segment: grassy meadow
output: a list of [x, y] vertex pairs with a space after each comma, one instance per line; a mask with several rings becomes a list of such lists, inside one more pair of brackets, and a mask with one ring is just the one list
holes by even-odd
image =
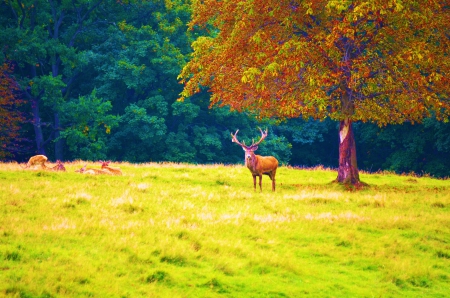
[[[263, 176], [263, 192], [254, 191], [250, 172], [243, 166], [169, 164], [161, 163], [138, 164], [116, 163], [111, 166], [121, 166], [124, 176], [94, 176], [75, 173], [85, 162], [66, 163], [67, 172], [52, 172], [36, 170], [23, 170], [15, 163], [0, 163], [0, 296], [13, 297], [415, 297], [450, 297], [450, 180], [439, 180], [426, 177], [403, 176], [387, 173], [371, 174], [361, 173], [361, 179], [371, 186], [357, 192], [331, 182], [338, 173], [323, 168], [309, 169], [279, 168], [277, 175], [277, 192], [272, 192], [269, 177]], [[92, 163], [87, 166], [99, 168], [99, 164]]]

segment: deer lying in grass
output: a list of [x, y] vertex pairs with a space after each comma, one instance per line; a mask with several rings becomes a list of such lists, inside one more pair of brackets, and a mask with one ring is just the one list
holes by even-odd
[[56, 171], [64, 171], [65, 173], [66, 169], [63, 164], [60, 160], [57, 160], [56, 162], [57, 164], [53, 167], [48, 167], [44, 164], [43, 163], [43, 168], [47, 169], [45, 170]]
[[102, 169], [86, 168], [87, 165], [86, 165], [80, 169], [75, 171], [83, 174], [100, 175], [112, 175], [110, 172]]
[[25, 167], [20, 166], [25, 169], [26, 169], [32, 166], [38, 165], [42, 165], [40, 166], [45, 169], [46, 168], [45, 163], [48, 159], [45, 155], [37, 155], [30, 157], [30, 158]]
[[122, 175], [122, 172], [120, 168], [112, 167], [109, 166], [110, 162], [111, 161], [99, 161], [102, 163], [101, 166], [102, 170], [104, 170], [108, 171], [113, 175]]
[[258, 145], [267, 137], [267, 128], [265, 132], [263, 132], [260, 127], [259, 129], [261, 132], [261, 137], [259, 141], [255, 143], [253, 141], [251, 146], [246, 146], [244, 141], [242, 144], [238, 141], [237, 137], [238, 129], [234, 135], [231, 132], [232, 142], [236, 143], [242, 147], [245, 152], [245, 163], [248, 168], [252, 174], [253, 178], [254, 189], [256, 192], [256, 177], [259, 176], [259, 181], [260, 191], [262, 191], [262, 175], [268, 175], [272, 181], [272, 190], [275, 191], [275, 178], [276, 172], [278, 165], [278, 161], [275, 157], [271, 156], [265, 156], [255, 155], [254, 152], [258, 149]]

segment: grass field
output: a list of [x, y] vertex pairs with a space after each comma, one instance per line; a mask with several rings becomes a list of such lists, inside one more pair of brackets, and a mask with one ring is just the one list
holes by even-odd
[[352, 191], [331, 182], [336, 176], [337, 172], [319, 168], [307, 170], [281, 167], [277, 174], [277, 191], [273, 194], [268, 176], [263, 177], [263, 192], [253, 191], [251, 173], [243, 166], [167, 164], [152, 163], [136, 165], [125, 163], [112, 165], [121, 167], [124, 176], [93, 176], [74, 173], [84, 162], [66, 163], [67, 173], [33, 170], [23, 170], [16, 164], [0, 164], [0, 296], [19, 297], [450, 297], [450, 181], [389, 174], [361, 174], [362, 180], [371, 186], [359, 191]]

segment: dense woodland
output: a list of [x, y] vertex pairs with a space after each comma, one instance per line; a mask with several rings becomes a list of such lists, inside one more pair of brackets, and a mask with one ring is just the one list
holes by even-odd
[[[181, 101], [177, 101], [184, 88], [178, 76], [192, 55], [192, 43], [201, 35], [216, 34], [207, 28], [187, 28], [192, 16], [190, 0], [159, 1], [51, 0], [2, 0], [0, 4], [0, 46], [2, 57], [0, 96], [0, 157], [2, 161], [15, 160], [21, 162], [36, 154], [45, 154], [52, 160], [110, 160], [136, 162], [163, 161], [198, 163], [243, 163], [243, 150], [231, 142], [230, 133], [239, 129], [240, 138], [249, 141], [260, 136], [257, 127], [269, 127], [269, 134], [256, 153], [263, 155], [275, 155], [284, 165], [337, 167], [339, 140], [338, 136], [339, 124], [327, 118], [317, 120], [307, 117], [290, 117], [282, 120], [277, 117], [262, 117], [251, 109], [236, 111], [226, 105], [210, 107], [210, 93], [205, 89]], [[450, 177], [450, 126], [448, 122], [438, 121], [432, 114], [421, 123], [407, 121], [401, 125], [381, 124], [358, 121], [353, 128], [357, 145], [358, 165], [360, 169], [372, 171], [386, 170]]]

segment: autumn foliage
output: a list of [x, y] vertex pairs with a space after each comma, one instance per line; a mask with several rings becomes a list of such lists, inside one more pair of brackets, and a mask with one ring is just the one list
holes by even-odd
[[[212, 105], [227, 105], [236, 110], [251, 110], [264, 117], [294, 118], [299, 117], [321, 119], [328, 117], [341, 123], [340, 128], [341, 143], [339, 168], [345, 173], [343, 177], [339, 171], [338, 182], [345, 182], [348, 174], [352, 183], [358, 183], [355, 147], [351, 126], [354, 121], [368, 121], [383, 125], [390, 123], [418, 122], [427, 117], [434, 116], [439, 120], [448, 121], [450, 113], [449, 87], [450, 81], [450, 38], [448, 34], [450, 7], [447, 1], [333, 1], [329, 0], [307, 1], [225, 1], [203, 0], [193, 2], [193, 18], [189, 30], [201, 29], [210, 34], [198, 38], [192, 45], [194, 50], [190, 61], [183, 69], [180, 78], [185, 87], [181, 95], [181, 100], [198, 92], [204, 87], [210, 88]], [[344, 171], [340, 160], [350, 168]]]
[[17, 95], [18, 88], [14, 79], [10, 76], [11, 68], [7, 63], [0, 65], [0, 159], [3, 159], [14, 156], [12, 155], [20, 149], [19, 140], [19, 133], [20, 125], [24, 123], [25, 118], [21, 112], [16, 108], [24, 103]]

